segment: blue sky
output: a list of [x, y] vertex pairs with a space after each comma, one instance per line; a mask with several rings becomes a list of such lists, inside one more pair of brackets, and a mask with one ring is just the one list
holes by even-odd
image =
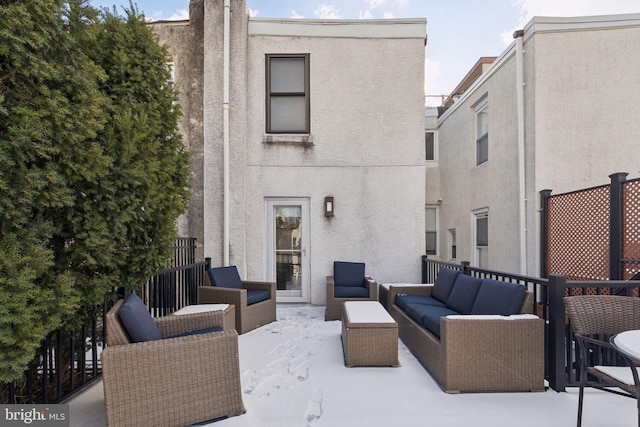
[[[499, 56], [511, 42], [513, 31], [522, 28], [534, 16], [577, 16], [628, 13], [640, 13], [640, 2], [635, 0], [409, 0], [246, 0], [251, 16], [283, 18], [338, 19], [426, 18], [428, 41], [425, 51], [425, 91], [428, 105], [439, 105], [441, 99], [433, 95], [449, 94], [481, 56]], [[165, 20], [188, 19], [189, 0], [133, 0], [149, 20]], [[99, 7], [110, 7], [130, 4], [128, 0], [90, 0], [92, 5]]]

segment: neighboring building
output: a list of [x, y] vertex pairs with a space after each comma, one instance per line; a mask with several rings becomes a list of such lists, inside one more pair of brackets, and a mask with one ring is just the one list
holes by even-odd
[[[635, 47], [640, 45], [640, 13], [631, 15], [560, 18], [536, 17], [514, 35], [515, 41], [487, 68], [487, 61], [481, 61], [473, 68], [484, 67], [483, 73], [470, 72], [449, 102], [450, 106], [437, 119], [437, 168], [427, 168], [426, 205], [437, 207], [437, 255], [440, 259], [456, 261], [469, 260], [473, 265], [535, 276], [539, 274], [540, 258], [540, 190], [551, 189], [555, 194], [608, 183], [608, 175], [618, 172], [628, 172], [631, 179], [639, 174], [640, 130], [637, 107], [640, 102], [640, 54]], [[425, 129], [429, 132], [435, 127], [428, 117]]]
[[191, 159], [191, 205], [178, 225], [182, 234], [199, 238], [198, 257], [212, 257], [212, 265], [237, 265], [242, 277], [249, 280], [272, 280], [278, 283], [278, 301], [295, 301], [325, 304], [325, 277], [332, 274], [333, 260], [366, 262], [366, 272], [380, 282], [415, 282], [420, 280], [420, 257], [424, 252], [425, 165], [423, 143], [425, 19], [355, 20], [250, 19], [244, 0], [231, 0], [228, 15], [221, 0], [191, 0], [189, 21], [152, 23], [161, 43], [168, 44], [184, 115], [180, 125]]

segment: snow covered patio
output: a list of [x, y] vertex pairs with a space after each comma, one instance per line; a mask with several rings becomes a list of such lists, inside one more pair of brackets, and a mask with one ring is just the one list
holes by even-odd
[[[239, 336], [241, 380], [246, 414], [211, 424], [219, 427], [348, 426], [386, 427], [390, 426], [505, 427], [575, 426], [577, 410], [577, 389], [569, 389], [565, 394], [553, 391], [526, 393], [485, 393], [445, 394], [404, 345], [399, 343], [399, 367], [367, 367], [345, 368], [343, 356], [340, 321], [324, 322], [324, 307], [279, 305], [277, 309], [277, 321]], [[636, 404], [634, 400], [586, 389], [583, 427], [630, 427], [636, 425]], [[70, 401], [71, 427], [97, 427], [106, 425], [101, 381], [91, 386]]]

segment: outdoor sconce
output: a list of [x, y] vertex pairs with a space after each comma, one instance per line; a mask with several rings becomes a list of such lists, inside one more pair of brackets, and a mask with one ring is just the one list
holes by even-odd
[[334, 204], [333, 197], [325, 197], [324, 202], [324, 213], [325, 217], [333, 217], [334, 215]]

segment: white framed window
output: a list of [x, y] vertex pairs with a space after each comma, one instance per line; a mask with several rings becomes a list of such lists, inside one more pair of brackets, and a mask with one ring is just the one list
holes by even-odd
[[474, 212], [474, 265], [480, 268], [488, 268], [489, 241], [488, 228], [488, 209], [485, 208]]
[[454, 229], [450, 229], [448, 230], [449, 234], [449, 257], [452, 261], [453, 260], [457, 258], [457, 253], [456, 234], [456, 230]]
[[438, 255], [438, 211], [437, 207], [433, 207], [427, 206], [425, 209], [425, 219], [426, 241], [426, 255]]
[[488, 161], [488, 147], [489, 137], [488, 133], [489, 127], [489, 116], [488, 101], [485, 100], [479, 104], [475, 110], [475, 134], [476, 142], [475, 146], [476, 150], [476, 166]]
[[427, 162], [436, 162], [438, 154], [437, 137], [437, 131], [430, 130], [425, 132], [425, 158]]
[[266, 133], [310, 133], [310, 94], [309, 73], [309, 54], [266, 54]]

